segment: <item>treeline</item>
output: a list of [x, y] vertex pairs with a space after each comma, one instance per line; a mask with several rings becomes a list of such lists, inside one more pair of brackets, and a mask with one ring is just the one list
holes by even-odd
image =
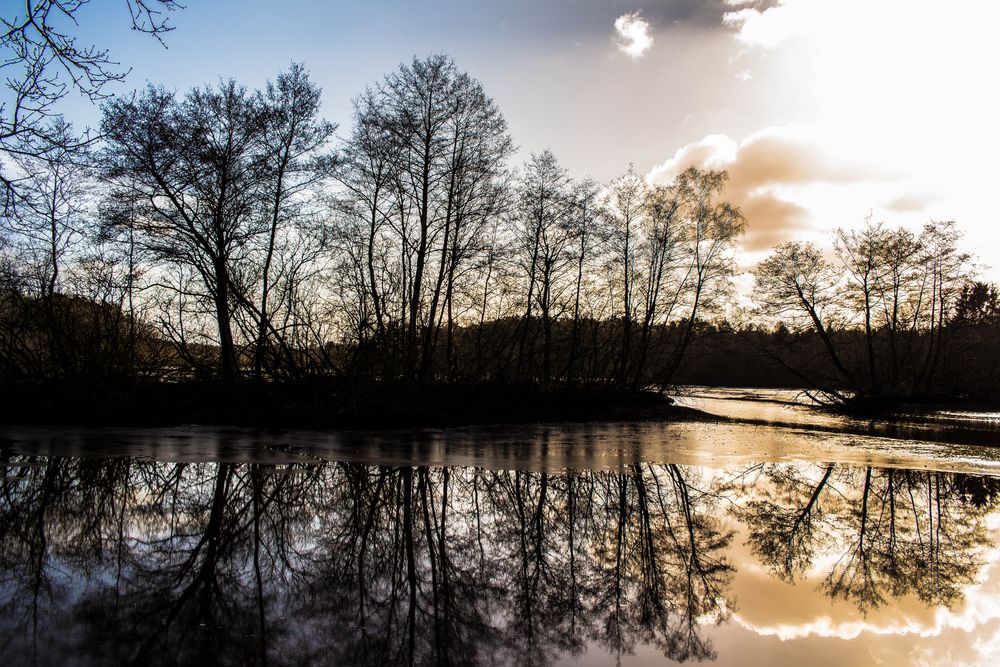
[[[420, 387], [429, 383], [495, 380], [523, 384], [602, 385], [633, 389], [697, 380], [714, 353], [705, 336], [723, 334], [754, 343], [737, 349], [731, 376], [754, 380], [747, 368], [837, 397], [938, 391], [958, 376], [950, 372], [958, 328], [976, 330], [990, 360], [998, 355], [986, 330], [996, 326], [996, 289], [970, 282], [969, 259], [957, 250], [958, 233], [951, 223], [931, 223], [921, 236], [871, 223], [862, 232], [838, 234], [836, 263], [808, 245], [786, 244], [757, 268], [756, 310], [737, 309], [732, 286], [735, 250], [746, 223], [739, 209], [725, 200], [726, 172], [688, 168], [666, 185], [649, 184], [632, 170], [606, 184], [571, 177], [549, 150], [534, 154], [517, 169], [511, 164], [515, 148], [502, 113], [480, 84], [443, 55], [406, 63], [355, 97], [352, 128], [342, 136], [320, 116], [320, 91], [298, 63], [257, 91], [228, 80], [180, 95], [154, 86], [104, 103], [100, 142], [76, 142], [70, 125], [57, 119], [45, 132], [66, 139], [25, 154], [10, 153], [6, 173], [19, 173], [17, 205], [9, 208], [0, 260], [0, 373], [4, 379], [83, 379], [94, 382], [209, 379], [229, 385], [328, 378]], [[793, 338], [811, 353], [788, 356]]]
[[[533, 155], [519, 171], [509, 165], [514, 148], [505, 119], [479, 83], [442, 55], [406, 64], [355, 98], [354, 126], [345, 139], [335, 139], [335, 127], [319, 117], [320, 92], [300, 64], [257, 92], [230, 81], [178, 95], [155, 87], [103, 105], [102, 143], [20, 158], [26, 185], [5, 240], [3, 272], [4, 372], [7, 378], [126, 375], [163, 377], [212, 376], [229, 383], [334, 374], [413, 383], [491, 377], [544, 383], [571, 380], [634, 386], [669, 382], [693, 338], [696, 321], [722, 304], [733, 270], [732, 252], [744, 225], [740, 211], [723, 200], [725, 173], [689, 169], [668, 186], [650, 186], [632, 170], [609, 184], [572, 180], [549, 151]], [[94, 369], [93, 357], [114, 359], [114, 368]]]
[[[1000, 387], [996, 379], [1000, 374], [1000, 318], [987, 325], [954, 317], [944, 330], [943, 353], [928, 389], [918, 385], [908, 392], [875, 396], [862, 391], [854, 400], [842, 395], [846, 403], [838, 403], [837, 397], [823, 392], [829, 388], [840, 394], [847, 393], [836, 382], [839, 371], [832, 362], [824, 343], [813, 330], [792, 328], [780, 322], [777, 326], [749, 325], [736, 329], [725, 322], [700, 324], [698, 337], [677, 374], [676, 381], [680, 384], [738, 387], [797, 388], [809, 390], [822, 403], [877, 409], [887, 401], [971, 402], [995, 405], [1000, 399]], [[837, 351], [861, 378], [866, 371], [867, 345], [863, 331], [855, 330], [838, 331], [833, 339]], [[926, 351], [931, 344], [929, 333], [914, 335], [913, 347]], [[921, 356], [914, 354], [913, 361], [902, 366], [909, 372], [920, 371]], [[877, 339], [877, 351], [888, 345], [882, 333]]]

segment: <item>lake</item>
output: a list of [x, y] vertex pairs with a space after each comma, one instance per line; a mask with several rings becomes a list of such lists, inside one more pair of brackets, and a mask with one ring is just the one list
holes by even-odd
[[644, 665], [698, 661], [721, 665], [995, 664], [1000, 645], [1000, 452], [995, 416], [973, 413], [898, 428], [815, 414], [787, 396], [694, 389], [680, 402], [748, 422], [635, 423], [502, 426], [379, 433], [268, 432], [215, 428], [141, 429], [0, 428], [2, 487], [0, 537], [0, 664], [525, 664]]

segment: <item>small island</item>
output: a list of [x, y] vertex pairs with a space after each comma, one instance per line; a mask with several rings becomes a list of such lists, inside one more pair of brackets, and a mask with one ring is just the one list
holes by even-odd
[[299, 63], [255, 91], [232, 79], [178, 93], [156, 86], [103, 101], [100, 140], [76, 142], [68, 122], [45, 126], [51, 146], [11, 155], [20, 178], [11, 181], [5, 214], [10, 222], [0, 293], [0, 383], [9, 422], [166, 425], [180, 423], [370, 428], [570, 419], [692, 417], [666, 398], [680, 384], [800, 388], [821, 407], [858, 414], [885, 415], [900, 403], [996, 404], [1000, 358], [1000, 300], [995, 286], [979, 279], [957, 223], [930, 221], [918, 232], [870, 218], [862, 226], [833, 231], [826, 252], [810, 242], [785, 241], [742, 276], [752, 277], [753, 289], [738, 293], [739, 253], [751, 219], [727, 197], [728, 171], [691, 165], [668, 175], [642, 176], [631, 167], [607, 183], [571, 176], [549, 149], [518, 163], [506, 118], [483, 84], [445, 55], [415, 58], [370, 84], [353, 101], [353, 124], [342, 133], [321, 117], [321, 91]]

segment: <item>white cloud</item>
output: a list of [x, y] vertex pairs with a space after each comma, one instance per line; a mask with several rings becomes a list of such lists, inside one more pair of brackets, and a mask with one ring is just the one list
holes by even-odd
[[954, 610], [942, 605], [933, 609], [928, 618], [902, 610], [902, 602], [897, 600], [897, 612], [888, 607], [874, 618], [834, 618], [829, 615], [820, 615], [808, 621], [759, 623], [744, 617], [740, 614], [734, 614], [733, 619], [737, 624], [762, 636], [773, 636], [785, 641], [813, 637], [833, 637], [845, 640], [855, 639], [864, 633], [879, 635], [912, 635], [924, 638], [941, 638], [946, 632], [957, 630], [967, 635], [976, 632], [972, 646], [981, 654], [991, 653], [1000, 646], [1000, 635], [995, 634], [997, 622], [1000, 618], [1000, 589], [997, 584], [997, 549], [989, 549], [984, 552], [984, 564], [973, 583], [963, 587], [961, 601]]
[[782, 3], [762, 10], [755, 8], [745, 7], [724, 13], [723, 23], [737, 29], [736, 35], [737, 39], [747, 45], [765, 48], [773, 48], [788, 39], [798, 31], [800, 22], [799, 5]]
[[614, 27], [617, 34], [616, 42], [619, 50], [633, 59], [637, 59], [644, 55], [651, 47], [653, 43], [650, 24], [643, 18], [638, 10], [619, 16], [614, 23]]

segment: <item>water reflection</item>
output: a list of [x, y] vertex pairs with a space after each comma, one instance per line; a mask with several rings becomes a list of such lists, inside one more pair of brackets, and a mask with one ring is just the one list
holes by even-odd
[[984, 521], [1000, 490], [997, 479], [960, 474], [829, 465], [773, 463], [719, 469], [634, 463], [618, 469], [555, 473], [458, 467], [403, 467], [349, 463], [168, 463], [133, 458], [89, 459], [16, 455], [4, 452], [0, 529], [0, 657], [4, 663], [81, 663], [316, 664], [543, 664], [596, 649], [620, 656], [645, 645], [676, 661], [716, 658], [709, 630], [735, 613], [733, 553], [744, 541], [772, 576], [798, 582], [819, 567], [819, 587], [800, 592], [849, 601], [864, 614], [913, 593], [925, 605], [955, 606], [980, 569], [990, 540]]
[[771, 483], [761, 486], [765, 497], [747, 502], [738, 512], [752, 530], [749, 540], [754, 552], [776, 577], [792, 582], [814, 564], [818, 549], [834, 556], [821, 586], [825, 594], [850, 600], [864, 613], [911, 593], [928, 605], [952, 606], [959, 598], [961, 587], [970, 583], [982, 564], [969, 556], [989, 540], [979, 514], [994, 503], [999, 486], [996, 479], [903, 470], [871, 468], [837, 470], [829, 464], [817, 478], [804, 475], [801, 469], [768, 465], [763, 472]]

